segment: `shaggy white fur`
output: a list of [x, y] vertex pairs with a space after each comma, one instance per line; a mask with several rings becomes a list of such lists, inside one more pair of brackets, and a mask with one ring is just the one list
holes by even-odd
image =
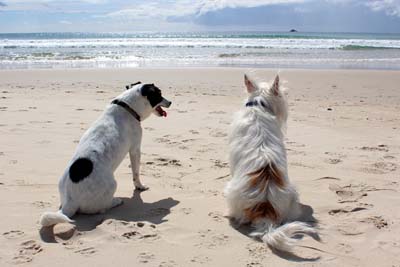
[[284, 134], [288, 113], [286, 94], [280, 87], [279, 77], [277, 75], [271, 87], [266, 83], [257, 84], [245, 74], [245, 84], [249, 94], [245, 107], [235, 114], [230, 133], [230, 165], [232, 178], [227, 184], [224, 192], [227, 200], [229, 216], [239, 224], [251, 224], [255, 229], [251, 236], [260, 238], [272, 248], [277, 250], [290, 251], [295, 240], [293, 236], [297, 234], [316, 234], [315, 229], [304, 223], [296, 221], [301, 215], [301, 210], [296, 189], [290, 182], [288, 177], [286, 151], [284, 143]]
[[[161, 107], [169, 107], [172, 103], [161, 96], [161, 91], [152, 84], [150, 85], [135, 84], [134, 86], [128, 86], [126, 91], [116, 98], [120, 102], [126, 107], [116, 104], [110, 104], [100, 118], [85, 132], [80, 141], [73, 157], [59, 182], [59, 188], [61, 203], [61, 209], [57, 212], [47, 212], [42, 215], [40, 222], [42, 226], [48, 226], [63, 222], [71, 222], [70, 218], [77, 212], [90, 214], [103, 212], [122, 203], [122, 199], [114, 197], [117, 184], [113, 173], [129, 151], [134, 185], [136, 189], [143, 190], [149, 189], [139, 180], [140, 152], [142, 133], [142, 128], [139, 119], [144, 120], [153, 113], [159, 116], [167, 116]], [[143, 86], [150, 89], [144, 92]]]

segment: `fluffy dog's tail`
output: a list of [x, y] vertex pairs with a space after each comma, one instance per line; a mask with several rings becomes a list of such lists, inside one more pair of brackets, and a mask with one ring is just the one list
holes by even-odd
[[62, 210], [57, 211], [59, 212], [47, 212], [43, 213], [40, 219], [40, 224], [43, 226], [51, 226], [60, 223], [71, 222], [69, 223], [75, 222], [63, 213]]
[[251, 236], [259, 238], [263, 240], [270, 248], [282, 251], [290, 252], [295, 244], [298, 240], [293, 237], [300, 234], [305, 234], [309, 235], [315, 239], [319, 240], [317, 231], [309, 225], [305, 223], [301, 222], [292, 222], [283, 225], [276, 228], [270, 225], [265, 229], [261, 229], [250, 234]]

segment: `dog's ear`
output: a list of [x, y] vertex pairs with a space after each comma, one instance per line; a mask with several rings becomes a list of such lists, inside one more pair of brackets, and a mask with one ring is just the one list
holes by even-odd
[[138, 84], [141, 84], [141, 81], [138, 81], [138, 82], [131, 84], [131, 88], [132, 87]]
[[248, 94], [249, 93], [252, 93], [257, 90], [257, 88], [254, 84], [248, 77], [245, 73], [244, 78], [245, 85], [247, 89]]
[[138, 84], [141, 84], [141, 81], [137, 81], [139, 82], [133, 83], [131, 84], [126, 86], [126, 90], [128, 90], [134, 86]]
[[276, 96], [280, 95], [279, 94], [280, 87], [279, 82], [279, 76], [278, 74], [275, 78], [275, 79], [272, 85], [270, 90], [271, 90], [272, 93]]

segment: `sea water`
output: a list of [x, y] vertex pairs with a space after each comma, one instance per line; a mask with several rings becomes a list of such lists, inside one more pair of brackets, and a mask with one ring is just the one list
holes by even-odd
[[214, 32], [192, 33], [184, 33], [16, 33], [0, 34], [0, 69], [62, 68], [101, 68], [146, 67], [263, 67], [282, 68], [315, 68], [400, 69], [400, 34], [333, 33], [305, 33], [297, 32], [293, 33], [271, 32]]

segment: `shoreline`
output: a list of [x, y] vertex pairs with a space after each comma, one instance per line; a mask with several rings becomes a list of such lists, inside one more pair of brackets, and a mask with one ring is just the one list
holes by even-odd
[[343, 72], [349, 71], [354, 72], [396, 72], [400, 71], [400, 69], [391, 69], [363, 68], [324, 68], [318, 67], [314, 68], [294, 67], [283, 68], [275, 67], [249, 66], [248, 67], [244, 66], [171, 66], [167, 67], [151, 66], [146, 67], [126, 67], [116, 68], [112, 67], [96, 68], [34, 68], [12, 69], [0, 69], [0, 72], [16, 72], [21, 71], [25, 72], [34, 71], [44, 71], [42, 72], [51, 71], [90, 71], [88, 72], [97, 71], [114, 71], [114, 72], [131, 70], [131, 71], [154, 70], [186, 70], [190, 71], [197, 70], [218, 70], [222, 71], [227, 70], [244, 70], [273, 71], [293, 71], [328, 72], [332, 71]]

